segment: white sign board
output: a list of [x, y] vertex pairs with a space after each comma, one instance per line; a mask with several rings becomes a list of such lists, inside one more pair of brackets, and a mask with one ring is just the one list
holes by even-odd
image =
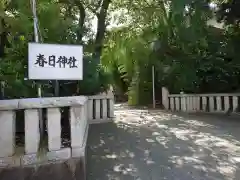
[[28, 73], [29, 79], [36, 80], [83, 80], [83, 50], [82, 46], [72, 45], [43, 44], [35, 43], [28, 43]]

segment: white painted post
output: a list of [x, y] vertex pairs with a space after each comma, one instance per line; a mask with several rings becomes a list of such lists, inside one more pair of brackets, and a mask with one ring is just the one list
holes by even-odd
[[15, 112], [13, 111], [0, 111], [0, 157], [6, 157], [11, 156], [14, 154], [15, 144]]
[[207, 98], [203, 96], [202, 99], [202, 110], [205, 111], [206, 111], [207, 105]]
[[169, 108], [169, 98], [168, 100], [169, 93], [168, 89], [166, 87], [162, 87], [162, 103], [165, 109], [168, 110]]
[[100, 99], [96, 99], [95, 102], [95, 116], [96, 120], [100, 120], [100, 114], [101, 108], [100, 107], [101, 103], [100, 105]]
[[84, 125], [84, 119], [86, 116], [84, 117], [84, 107], [82, 106], [78, 107], [70, 107], [70, 118], [71, 136], [71, 147], [73, 148], [77, 148], [82, 147], [83, 142], [83, 138], [85, 130], [83, 129], [86, 128], [82, 125]]
[[88, 100], [88, 106], [87, 104], [88, 108], [88, 120], [93, 120], [93, 100], [91, 99]]
[[40, 139], [39, 126], [39, 113], [38, 109], [26, 109], [25, 112], [25, 153], [28, 154], [36, 154], [38, 151]]
[[179, 111], [180, 109], [179, 101], [179, 97], [176, 97], [175, 99], [176, 107], [176, 111]]
[[209, 111], [212, 112], [214, 111], [214, 97], [209, 97]]
[[237, 110], [238, 106], [238, 97], [237, 96], [233, 96], [233, 112], [235, 112]]
[[48, 108], [47, 111], [47, 115], [48, 121], [47, 119], [48, 135], [48, 147], [49, 151], [53, 151], [60, 150], [61, 148], [61, 116], [60, 109], [58, 108]]
[[102, 112], [103, 120], [106, 120], [107, 118], [107, 100], [106, 99], [102, 99]]
[[216, 99], [217, 105], [217, 110], [219, 113], [222, 109], [221, 108], [221, 103], [222, 105], [221, 101], [221, 97], [219, 95]]
[[228, 111], [230, 106], [229, 103], [229, 98], [230, 97], [226, 96], [224, 98], [224, 109], [226, 113]]

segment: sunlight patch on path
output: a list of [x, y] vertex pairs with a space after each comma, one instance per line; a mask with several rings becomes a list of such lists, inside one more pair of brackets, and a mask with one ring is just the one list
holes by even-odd
[[[147, 143], [152, 143], [156, 142], [169, 149], [169, 161], [179, 167], [186, 167], [190, 166], [205, 173], [219, 173], [227, 180], [234, 180], [236, 177], [236, 173], [240, 168], [240, 135], [238, 140], [230, 135], [222, 134], [224, 133], [223, 129], [219, 129], [213, 124], [207, 123], [203, 121], [199, 121], [198, 119], [189, 119], [168, 113], [154, 111], [140, 110], [121, 110], [116, 112], [117, 119], [116, 123], [122, 123], [136, 126], [140, 128], [146, 128], [153, 131], [151, 138], [146, 138]], [[178, 153], [172, 153], [168, 146], [174, 144], [175, 139], [183, 141], [183, 146], [189, 145], [192, 152], [191, 156], [177, 155]], [[224, 139], [223, 135], [228, 137]], [[181, 150], [179, 147], [179, 155]]]

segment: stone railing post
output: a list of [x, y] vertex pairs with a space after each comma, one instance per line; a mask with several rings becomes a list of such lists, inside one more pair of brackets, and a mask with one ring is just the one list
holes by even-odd
[[109, 101], [109, 118], [114, 118], [114, 95], [112, 91], [108, 93], [109, 98], [110, 96]]
[[233, 112], [237, 111], [238, 105], [238, 97], [237, 96], [233, 96]]
[[93, 120], [93, 99], [88, 99], [88, 119], [89, 121]]
[[162, 87], [162, 103], [165, 109], [168, 110], [169, 108], [169, 98], [168, 100], [169, 93], [168, 89], [166, 87]]
[[39, 111], [36, 109], [29, 109], [25, 110], [25, 153], [28, 154], [37, 154], [39, 146], [40, 139], [39, 124]]
[[[14, 154], [15, 142], [15, 112], [11, 110], [7, 111], [0, 111], [0, 148], [0, 158], [3, 157], [8, 157], [13, 155]], [[1, 166], [1, 161], [0, 164]]]
[[181, 111], [186, 112], [187, 110], [187, 100], [186, 96], [183, 91], [181, 93], [180, 91], [181, 99]]
[[61, 149], [61, 116], [60, 109], [58, 108], [48, 108], [47, 110], [47, 114], [48, 120], [47, 118], [48, 134], [48, 147], [49, 151], [56, 151]]
[[88, 114], [86, 108], [88, 107], [88, 103], [86, 102], [84, 105], [73, 107], [70, 108], [70, 118], [71, 136], [71, 143], [72, 153], [72, 157], [80, 157], [84, 156], [85, 150], [83, 149], [86, 145], [85, 133], [86, 134], [88, 130]]
[[88, 110], [88, 120], [90, 124], [95, 123], [99, 123], [112, 121], [114, 117], [114, 96], [112, 92], [110, 91], [106, 93], [102, 93], [98, 95], [90, 96], [88, 98], [88, 104], [87, 102]]

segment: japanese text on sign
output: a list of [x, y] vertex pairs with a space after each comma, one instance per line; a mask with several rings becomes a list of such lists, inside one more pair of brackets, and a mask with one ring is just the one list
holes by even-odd
[[38, 65], [40, 67], [45, 67], [45, 65], [48, 65], [50, 67], [69, 68], [77, 68], [77, 59], [73, 56], [72, 56], [68, 58], [65, 56], [61, 56], [57, 57], [54, 55], [48, 56], [46, 59], [45, 55], [41, 54], [38, 54], [37, 57], [35, 64], [36, 65]]

